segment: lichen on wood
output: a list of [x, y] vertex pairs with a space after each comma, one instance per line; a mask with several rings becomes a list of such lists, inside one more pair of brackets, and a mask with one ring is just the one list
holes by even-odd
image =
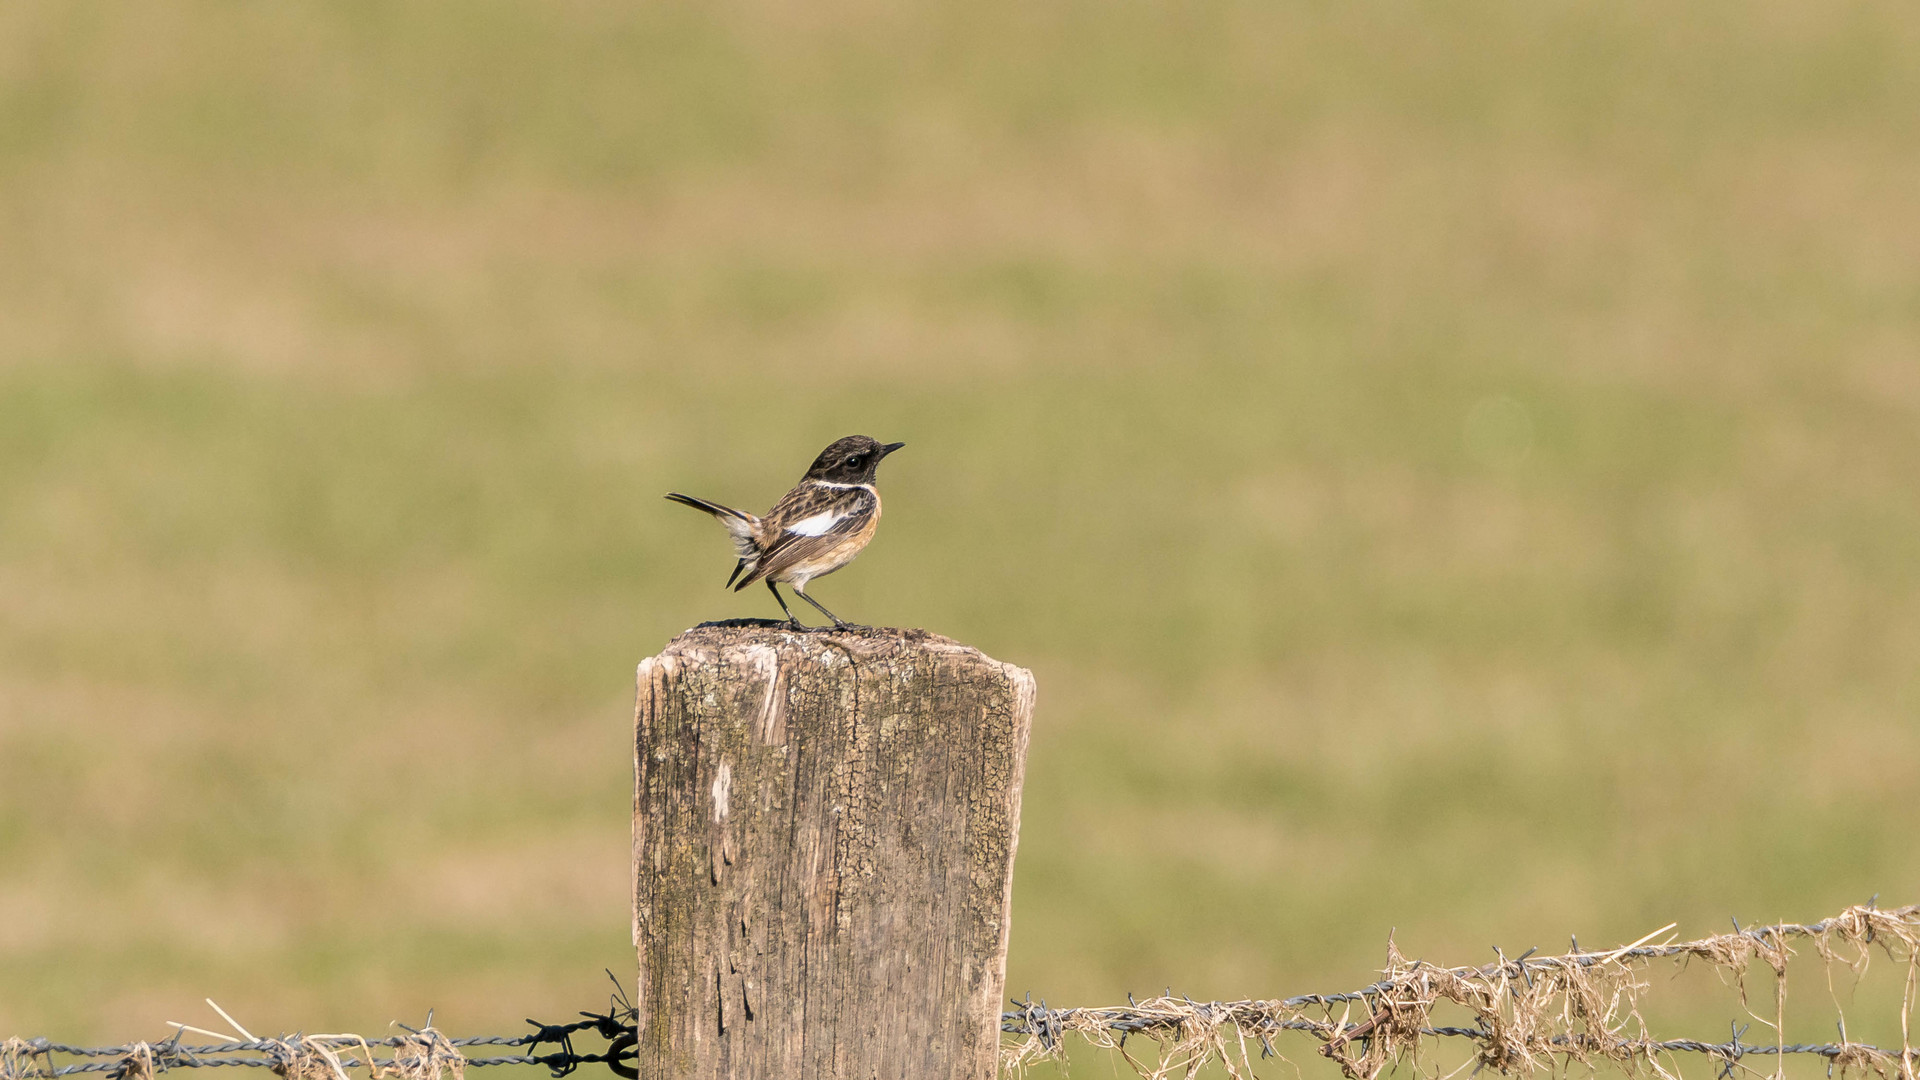
[[995, 1068], [1021, 780], [1035, 689], [1030, 673], [935, 634], [896, 630], [795, 632], [780, 623], [695, 627], [639, 666], [636, 735], [634, 934], [639, 957], [639, 1061], [641, 1077], [989, 1078]]

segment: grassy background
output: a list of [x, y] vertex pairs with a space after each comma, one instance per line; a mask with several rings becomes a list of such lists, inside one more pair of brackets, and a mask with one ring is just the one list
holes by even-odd
[[[454, 1032], [508, 1030], [599, 1002], [605, 966], [626, 971], [630, 681], [635, 661], [696, 620], [772, 613], [764, 595], [720, 592], [731, 558], [717, 528], [657, 497], [670, 488], [764, 506], [830, 438], [856, 431], [911, 444], [886, 464], [886, 535], [819, 595], [851, 618], [933, 628], [1035, 669], [1041, 689], [1016, 887], [1010, 992], [1087, 1005], [1170, 987], [1201, 998], [1348, 988], [1379, 965], [1390, 927], [1408, 954], [1462, 962], [1531, 946], [1624, 941], [1674, 919], [1688, 932], [1920, 897], [1920, 208], [1920, 13], [1905, 3], [1192, 2], [626, 5], [594, 0], [288, 4], [23, 0], [0, 7], [0, 1032], [117, 1041], [204, 1019], [210, 995], [254, 1029], [363, 1030], [426, 1013]], [[1709, 983], [1677, 995], [1690, 1034], [1720, 1035], [1732, 998]]]

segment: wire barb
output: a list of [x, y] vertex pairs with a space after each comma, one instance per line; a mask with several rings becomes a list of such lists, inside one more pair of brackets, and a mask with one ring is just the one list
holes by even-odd
[[[1003, 1047], [1003, 1063], [1009, 1071], [1062, 1053], [1062, 1036], [1071, 1033], [1094, 1047], [1117, 1049], [1128, 1035], [1144, 1035], [1161, 1045], [1160, 1063], [1149, 1068], [1121, 1050], [1140, 1075], [1156, 1080], [1215, 1062], [1234, 1080], [1253, 1077], [1248, 1039], [1260, 1047], [1260, 1057], [1276, 1056], [1271, 1035], [1298, 1031], [1319, 1040], [1317, 1051], [1338, 1065], [1349, 1080], [1376, 1080], [1389, 1069], [1411, 1063], [1416, 1077], [1452, 1077], [1421, 1061], [1421, 1047], [1443, 1038], [1470, 1043], [1473, 1071], [1563, 1077], [1571, 1066], [1609, 1062], [1634, 1075], [1644, 1069], [1658, 1080], [1677, 1080], [1674, 1057], [1694, 1053], [1713, 1059], [1718, 1076], [1763, 1075], [1742, 1059], [1808, 1055], [1824, 1059], [1829, 1073], [1872, 1074], [1882, 1080], [1914, 1080], [1920, 1053], [1908, 1043], [1890, 1049], [1851, 1041], [1842, 1027], [1839, 1042], [1748, 1044], [1741, 1026], [1725, 1042], [1655, 1038], [1638, 1012], [1639, 995], [1650, 986], [1641, 973], [1655, 960], [1700, 961], [1719, 967], [1739, 983], [1751, 962], [1758, 959], [1784, 981], [1790, 940], [1807, 940], [1828, 964], [1837, 959], [1836, 946], [1852, 949], [1850, 966], [1864, 966], [1870, 947], [1909, 967], [1920, 984], [1920, 905], [1885, 910], [1869, 902], [1817, 923], [1757, 926], [1692, 941], [1661, 941], [1673, 924], [1612, 951], [1586, 952], [1570, 937], [1570, 953], [1540, 957], [1533, 948], [1514, 958], [1495, 948], [1495, 962], [1477, 967], [1442, 968], [1401, 957], [1390, 936], [1384, 978], [1356, 991], [1268, 1000], [1199, 1003], [1171, 994], [1114, 1008], [1035, 1010], [1030, 1004], [1002, 1014], [1002, 1031], [1016, 1037]], [[1433, 1014], [1442, 1007], [1465, 1009], [1472, 1024], [1439, 1024]]]
[[[635, 1047], [637, 1014], [615, 980], [616, 990], [605, 1012], [582, 1011], [583, 1019], [564, 1024], [548, 1024], [528, 1019], [534, 1031], [522, 1035], [448, 1038], [432, 1026], [432, 1016], [422, 1028], [398, 1024], [407, 1034], [371, 1040], [355, 1034], [294, 1035], [271, 1039], [249, 1037], [202, 1045], [180, 1046], [181, 1035], [194, 1028], [175, 1023], [173, 1036], [165, 1042], [99, 1047], [72, 1046], [39, 1039], [10, 1038], [0, 1043], [0, 1080], [48, 1080], [88, 1073], [107, 1073], [107, 1080], [153, 1080], [160, 1073], [183, 1068], [232, 1067], [267, 1068], [282, 1080], [351, 1080], [346, 1070], [367, 1069], [371, 1080], [464, 1080], [465, 1068], [510, 1065], [544, 1065], [554, 1077], [568, 1076], [582, 1064], [604, 1064], [625, 1080], [637, 1080], [638, 1072], [629, 1064]], [[588, 1031], [609, 1042], [606, 1051], [582, 1054], [573, 1047], [573, 1036]], [[523, 1053], [468, 1057], [462, 1050], [481, 1046], [514, 1048]], [[55, 1056], [86, 1059], [57, 1065]], [[541, 1045], [557, 1046], [553, 1053], [537, 1053]], [[392, 1051], [389, 1057], [375, 1057], [375, 1048]]]
[[[1479, 967], [1445, 968], [1401, 956], [1390, 937], [1384, 978], [1357, 990], [1268, 1000], [1200, 1001], [1172, 994], [1111, 1008], [1052, 1008], [1028, 995], [1000, 1015], [1007, 1070], [1064, 1054], [1067, 1035], [1116, 1051], [1142, 1076], [1157, 1080], [1218, 1063], [1232, 1080], [1252, 1078], [1252, 1047], [1262, 1059], [1283, 1057], [1273, 1038], [1287, 1031], [1309, 1035], [1350, 1080], [1377, 1080], [1387, 1069], [1411, 1061], [1416, 1076], [1448, 1080], [1419, 1060], [1420, 1048], [1433, 1039], [1463, 1040], [1472, 1046], [1474, 1072], [1564, 1077], [1569, 1066], [1611, 1062], [1631, 1074], [1647, 1070], [1658, 1080], [1677, 1080], [1674, 1057], [1694, 1053], [1712, 1060], [1717, 1080], [1763, 1075], [1744, 1059], [1807, 1055], [1824, 1059], [1829, 1073], [1909, 1080], [1920, 1074], [1920, 1052], [1907, 1041], [1904, 1020], [1920, 991], [1920, 905], [1885, 910], [1870, 902], [1816, 923], [1755, 926], [1697, 940], [1654, 944], [1672, 925], [1610, 952], [1584, 952], [1574, 938], [1566, 955], [1538, 956], [1535, 949]], [[603, 1064], [624, 1080], [636, 1080], [637, 1010], [611, 972], [614, 989], [606, 1009], [560, 1025], [527, 1019], [532, 1031], [516, 1036], [445, 1037], [431, 1023], [382, 1040], [339, 1034], [254, 1038], [222, 1011], [222, 1018], [245, 1037], [201, 1045], [181, 1045], [185, 1033], [225, 1037], [175, 1021], [167, 1041], [91, 1048], [18, 1037], [0, 1041], [0, 1080], [48, 1080], [104, 1072], [108, 1080], [152, 1080], [173, 1068], [266, 1067], [282, 1080], [352, 1080], [347, 1071], [366, 1068], [370, 1080], [464, 1080], [465, 1068], [538, 1064], [560, 1079], [586, 1064]], [[1746, 1043], [1747, 1025], [1730, 1025], [1727, 1041], [1654, 1038], [1637, 1011], [1643, 970], [1655, 960], [1702, 961], [1731, 974], [1736, 984], [1756, 959], [1783, 981], [1794, 940], [1809, 941], [1822, 960], [1863, 968], [1872, 948], [1908, 966], [1901, 1047], [1892, 1049], [1850, 1041], [1843, 1018], [1837, 1020], [1838, 1042], [1788, 1043], [1774, 1021], [1771, 1043]], [[1144, 1064], [1125, 1048], [1131, 1034], [1159, 1042], [1159, 1064]], [[1443, 1005], [1466, 1009], [1470, 1025], [1436, 1023], [1433, 1010]], [[601, 1053], [580, 1053], [573, 1039], [589, 1032], [608, 1043]], [[465, 1048], [511, 1048], [521, 1053], [468, 1057]], [[1851, 961], [1836, 952], [1836, 945], [1853, 949]]]

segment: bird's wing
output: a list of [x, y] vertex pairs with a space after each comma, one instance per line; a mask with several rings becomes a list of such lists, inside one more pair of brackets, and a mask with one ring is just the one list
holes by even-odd
[[863, 487], [842, 488], [808, 484], [789, 493], [761, 521], [762, 528], [760, 553], [749, 574], [735, 588], [742, 588], [801, 563], [826, 555], [869, 525], [879, 505], [873, 491]]

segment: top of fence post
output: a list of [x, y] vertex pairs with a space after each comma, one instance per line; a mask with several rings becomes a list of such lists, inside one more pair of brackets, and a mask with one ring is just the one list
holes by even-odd
[[743, 622], [695, 627], [639, 665], [635, 753], [634, 930], [639, 962], [638, 1066], [641, 1077], [991, 1078], [995, 1068], [1022, 775], [1034, 697], [1032, 674], [943, 637], [918, 630], [795, 631], [782, 624]]

